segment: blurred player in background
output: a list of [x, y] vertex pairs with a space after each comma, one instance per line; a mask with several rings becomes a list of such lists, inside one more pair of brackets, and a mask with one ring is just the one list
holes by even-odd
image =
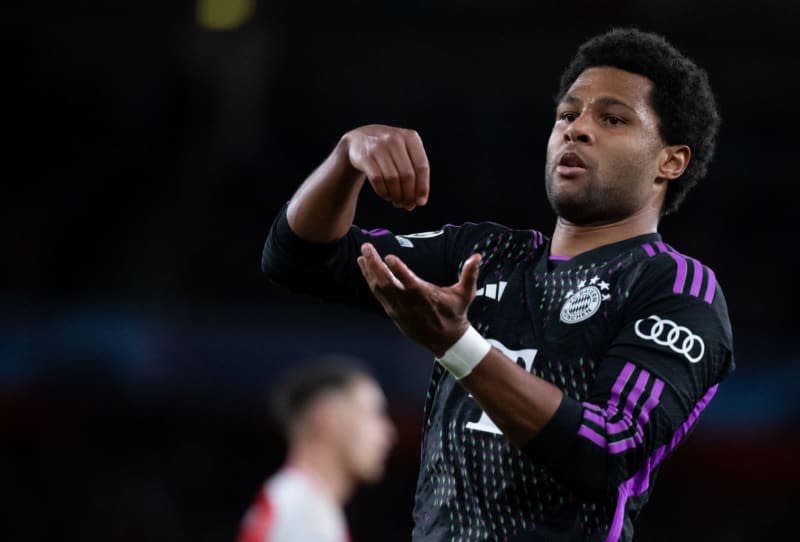
[[286, 435], [288, 447], [285, 465], [264, 484], [243, 520], [238, 538], [239, 542], [346, 542], [350, 540], [343, 507], [359, 484], [375, 482], [382, 477], [387, 456], [395, 440], [395, 429], [386, 412], [386, 399], [377, 382], [357, 361], [343, 358], [328, 358], [289, 374], [275, 389], [273, 396], [273, 413]]
[[365, 231], [352, 226], [359, 191], [367, 179], [377, 195], [408, 211], [428, 201], [430, 164], [417, 132], [375, 124], [349, 131], [326, 161], [306, 180], [274, 222], [264, 250], [263, 269], [275, 283], [385, 312], [405, 334], [430, 350], [437, 359], [427, 399], [420, 473], [415, 500], [413, 541], [631, 541], [634, 521], [650, 495], [660, 464], [681, 443], [723, 380], [733, 369], [732, 334], [725, 301], [714, 271], [666, 244], [658, 233], [660, 217], [677, 209], [690, 189], [704, 176], [713, 153], [719, 118], [706, 73], [659, 36], [631, 29], [610, 31], [584, 43], [562, 75], [546, 156], [545, 189], [558, 221], [550, 238], [535, 230], [515, 230], [490, 222], [447, 227], [435, 232], [395, 236], [384, 230]]

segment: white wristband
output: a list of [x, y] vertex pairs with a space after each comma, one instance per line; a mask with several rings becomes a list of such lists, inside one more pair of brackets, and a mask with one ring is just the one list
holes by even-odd
[[441, 358], [436, 358], [436, 361], [449, 371], [455, 378], [459, 380], [469, 375], [472, 371], [491, 349], [491, 345], [483, 338], [477, 330], [470, 326], [467, 330], [444, 354]]

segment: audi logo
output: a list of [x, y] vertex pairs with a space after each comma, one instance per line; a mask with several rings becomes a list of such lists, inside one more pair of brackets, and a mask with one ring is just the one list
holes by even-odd
[[652, 341], [661, 346], [668, 346], [675, 352], [684, 356], [691, 363], [696, 363], [701, 360], [705, 352], [704, 340], [693, 333], [688, 328], [681, 326], [670, 320], [651, 315], [647, 318], [638, 320], [635, 325], [635, 332], [640, 338]]

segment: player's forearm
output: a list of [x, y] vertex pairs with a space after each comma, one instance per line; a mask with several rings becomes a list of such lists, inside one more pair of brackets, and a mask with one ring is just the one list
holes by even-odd
[[365, 175], [351, 166], [349, 159], [346, 139], [342, 138], [328, 158], [309, 176], [292, 197], [287, 210], [287, 217], [290, 228], [299, 237], [309, 242], [324, 243], [338, 240], [344, 236], [353, 223], [358, 195], [365, 179]]
[[473, 396], [512, 443], [522, 446], [531, 441], [551, 419], [560, 405], [563, 393], [559, 388], [531, 374], [510, 360], [497, 349], [492, 348], [486, 356], [461, 383]]

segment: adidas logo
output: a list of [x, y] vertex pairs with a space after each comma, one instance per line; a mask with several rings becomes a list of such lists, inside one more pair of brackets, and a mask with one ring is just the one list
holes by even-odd
[[507, 285], [507, 281], [501, 281], [497, 283], [491, 283], [485, 284], [483, 288], [478, 289], [476, 293], [476, 297], [481, 297], [481, 296], [490, 298], [499, 302], [502, 296]]

